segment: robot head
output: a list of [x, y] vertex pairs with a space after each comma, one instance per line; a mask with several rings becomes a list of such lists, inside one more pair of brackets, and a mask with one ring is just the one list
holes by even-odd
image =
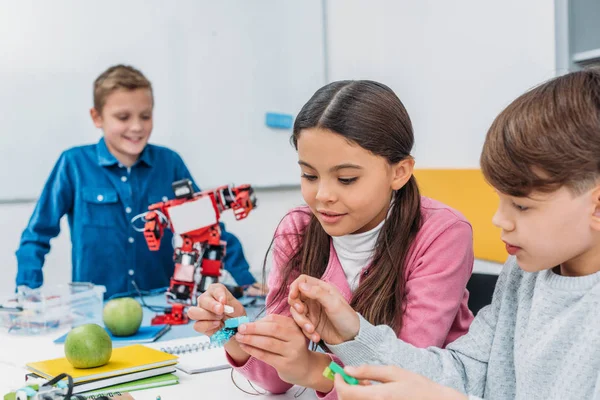
[[172, 187], [176, 198], [178, 199], [185, 198], [192, 198], [194, 193], [193, 186], [191, 180], [187, 179], [176, 181], [172, 183]]

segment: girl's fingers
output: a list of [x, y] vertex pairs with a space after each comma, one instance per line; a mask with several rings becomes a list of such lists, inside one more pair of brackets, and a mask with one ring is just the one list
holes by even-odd
[[271, 320], [267, 320], [268, 316], [265, 319], [250, 323], [243, 324], [238, 327], [238, 333], [245, 335], [251, 335], [264, 336], [274, 338], [284, 342], [289, 342], [293, 334], [287, 325], [285, 326], [277, 321]]
[[223, 315], [219, 315], [209, 311], [207, 309], [200, 307], [189, 307], [187, 311], [188, 318], [198, 321], [219, 321], [223, 319]]
[[235, 336], [236, 341], [241, 344], [248, 346], [273, 354], [280, 356], [284, 356], [286, 354], [286, 350], [289, 346], [287, 343], [275, 338], [267, 336], [252, 335], [248, 335], [237, 333]]
[[210, 284], [205, 293], [207, 293], [218, 302], [225, 305], [228, 297], [227, 294], [229, 293], [227, 289], [226, 289], [224, 285], [218, 283], [212, 284]]
[[222, 325], [223, 325], [221, 321], [196, 321], [193, 326], [194, 330], [200, 333], [206, 334], [206, 335], [210, 336], [220, 329]]
[[217, 315], [222, 315], [224, 312], [224, 304], [218, 301], [207, 292], [206, 292], [198, 298], [197, 305], [198, 308], [202, 308], [213, 313]]
[[277, 359], [281, 357], [268, 351], [238, 342], [239, 348], [252, 357], [253, 357], [270, 365], [276, 364]]

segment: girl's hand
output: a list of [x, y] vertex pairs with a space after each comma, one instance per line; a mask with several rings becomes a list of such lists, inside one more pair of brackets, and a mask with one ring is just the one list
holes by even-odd
[[339, 291], [333, 286], [316, 278], [301, 274], [290, 286], [288, 301], [291, 307], [290, 311], [295, 322], [302, 330], [306, 337], [316, 343], [322, 339], [327, 343], [335, 345], [354, 339], [359, 331], [360, 325], [358, 315], [346, 301]]
[[[347, 367], [343, 370], [350, 375], [360, 380], [362, 385], [348, 385], [338, 373], [335, 377], [335, 386], [339, 400], [357, 400], [362, 399], [366, 400], [377, 399], [404, 400], [468, 400], [467, 396], [453, 389], [438, 384], [418, 374], [393, 366], [374, 366], [366, 365], [358, 367]], [[381, 382], [381, 384], [371, 385], [369, 381]]]
[[[190, 307], [187, 312], [190, 319], [196, 320], [193, 328], [198, 332], [211, 336], [224, 326], [224, 319], [243, 316], [246, 316], [246, 311], [242, 304], [228, 291], [224, 285], [216, 283], [210, 285], [208, 288], [198, 299], [196, 307]], [[237, 364], [242, 365], [251, 357], [238, 346], [235, 340], [230, 340], [224, 346], [225, 350]], [[225, 313], [225, 305], [233, 307], [233, 313]]]
[[[195, 320], [194, 329], [198, 332], [210, 336], [220, 329], [224, 325], [223, 320], [229, 318], [243, 316], [247, 315], [245, 309], [241, 303], [228, 291], [224, 285], [217, 283], [210, 285], [204, 293], [198, 297], [197, 306], [189, 308], [187, 312], [189, 318]], [[233, 307], [234, 311], [228, 314], [225, 313], [225, 305]]]
[[312, 388], [324, 392], [329, 392], [332, 388], [333, 384], [322, 376], [322, 371], [330, 362], [330, 358], [325, 354], [313, 352], [308, 349], [308, 344], [302, 332], [291, 318], [276, 314], [272, 314], [253, 323], [239, 325], [235, 338], [241, 349], [250, 355], [274, 367], [283, 381], [294, 384]]

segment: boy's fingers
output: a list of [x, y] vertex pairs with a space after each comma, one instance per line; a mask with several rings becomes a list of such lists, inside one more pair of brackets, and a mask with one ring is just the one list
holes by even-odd
[[341, 375], [335, 373], [334, 386], [338, 395], [338, 400], [361, 400], [377, 398], [376, 394], [376, 390], [377, 386], [373, 386], [351, 385], [347, 384], [343, 379]]
[[303, 274], [302, 274], [292, 282], [290, 286], [288, 298], [291, 299], [297, 299], [300, 295], [299, 286], [302, 284], [316, 284], [321, 281], [319, 279]]
[[297, 312], [302, 314], [306, 312], [307, 307], [306, 306], [302, 301], [296, 300], [288, 300], [289, 305], [297, 311]]
[[370, 380], [384, 383], [398, 381], [405, 377], [405, 372], [403, 369], [393, 366], [361, 365], [363, 366], [354, 367], [348, 366], [343, 369], [348, 374], [360, 380]]
[[[301, 329], [305, 337], [312, 341], [316, 343], [320, 341], [320, 337], [319, 337], [318, 333], [314, 332], [315, 333], [310, 333], [299, 325], [298, 325]], [[293, 316], [294, 311], [293, 308], [291, 311], [291, 312]]]
[[339, 294], [336, 293], [327, 286], [323, 285], [321, 281], [321, 284], [315, 285], [305, 283], [299, 284], [299, 289], [302, 295], [309, 299], [316, 300], [320, 304], [327, 310], [329, 310], [333, 307], [339, 303]]
[[339, 400], [358, 400], [360, 399], [355, 391], [351, 386], [347, 384], [339, 374], [335, 374], [334, 379], [334, 387], [337, 393]]
[[297, 325], [306, 333], [310, 334], [314, 333], [315, 329], [314, 325], [311, 322], [305, 315], [300, 313], [297, 311], [292, 307], [290, 310], [291, 315]]
[[290, 286], [289, 291], [288, 298], [288, 302], [291, 306], [291, 302], [296, 301], [294, 300], [298, 299], [300, 294], [298, 286], [299, 286], [300, 282], [297, 278]]
[[253, 287], [247, 288], [246, 295], [255, 297], [260, 296], [262, 295], [262, 291], [260, 289]]

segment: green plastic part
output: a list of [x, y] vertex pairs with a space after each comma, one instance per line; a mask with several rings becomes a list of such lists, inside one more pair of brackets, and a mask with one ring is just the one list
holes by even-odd
[[350, 376], [345, 373], [342, 367], [333, 361], [332, 361], [329, 366], [325, 368], [322, 375], [328, 379], [334, 380], [334, 374], [340, 374], [343, 378], [346, 383], [350, 385], [358, 385], [359, 381], [355, 378]]
[[323, 376], [326, 378], [330, 380], [334, 380], [334, 372], [328, 367], [326, 367], [323, 372]]

